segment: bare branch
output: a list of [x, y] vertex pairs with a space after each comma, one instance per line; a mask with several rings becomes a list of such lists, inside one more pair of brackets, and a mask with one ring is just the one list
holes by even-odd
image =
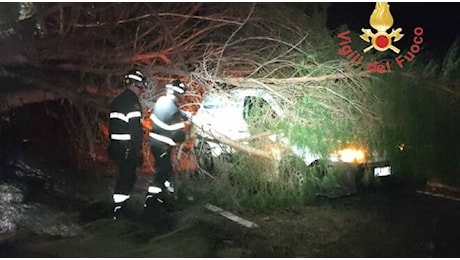
[[251, 9], [248, 14], [246, 18], [243, 22], [231, 35], [224, 44], [223, 48], [222, 46], [222, 51], [220, 52], [220, 56], [217, 60], [216, 70], [216, 74], [219, 71], [220, 65], [221, 60], [226, 48], [235, 35], [240, 31], [243, 26], [247, 23], [249, 19], [253, 14], [256, 4], [257, 3], [253, 3]]

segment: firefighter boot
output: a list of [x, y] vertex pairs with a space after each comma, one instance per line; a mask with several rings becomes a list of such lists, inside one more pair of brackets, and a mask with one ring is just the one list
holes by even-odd
[[114, 205], [113, 214], [113, 220], [119, 220], [121, 217], [122, 219], [125, 214], [126, 216], [126, 208], [127, 204], [125, 200], [124, 202], [119, 203], [115, 203]]
[[172, 183], [167, 180], [166, 180], [163, 185], [164, 185], [165, 190], [170, 193], [172, 194], [175, 191], [173, 185], [172, 187]]
[[158, 187], [154, 186], [149, 186], [148, 191], [145, 197], [144, 208], [145, 209], [147, 209], [149, 207], [155, 205], [153, 204], [163, 203], [163, 202], [159, 196], [162, 191], [162, 189]]
[[147, 193], [145, 198], [144, 209], [146, 209], [150, 207], [155, 207], [162, 206], [165, 202], [164, 196], [162, 196], [162, 193], [158, 194]]

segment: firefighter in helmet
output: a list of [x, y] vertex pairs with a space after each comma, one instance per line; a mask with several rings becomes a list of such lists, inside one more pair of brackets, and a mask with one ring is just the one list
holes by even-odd
[[163, 203], [163, 195], [173, 193], [174, 189], [172, 181], [173, 167], [172, 169], [171, 154], [172, 148], [178, 143], [184, 142], [191, 125], [191, 117], [178, 107], [178, 103], [185, 93], [185, 85], [179, 80], [174, 80], [166, 85], [166, 94], [162, 96], [156, 101], [153, 112], [150, 116], [152, 123], [152, 129], [149, 134], [149, 141], [152, 154], [155, 160], [155, 173], [153, 182], [149, 185], [144, 206], [146, 208], [154, 203]]
[[121, 213], [125, 210], [127, 202], [133, 189], [136, 179], [136, 168], [142, 165], [143, 161], [142, 151], [143, 133], [141, 122], [142, 112], [139, 97], [147, 85], [147, 78], [142, 72], [136, 69], [132, 69], [128, 73], [124, 75], [124, 82], [126, 89], [111, 102], [110, 109], [109, 129], [110, 143], [108, 150], [110, 158], [115, 161], [118, 169], [118, 174], [114, 190], [113, 197], [114, 204], [113, 215], [114, 220], [118, 219]]

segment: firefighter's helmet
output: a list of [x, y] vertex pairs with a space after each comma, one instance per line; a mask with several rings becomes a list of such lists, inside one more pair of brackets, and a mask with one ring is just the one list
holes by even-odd
[[186, 92], [185, 85], [184, 83], [179, 80], [174, 80], [166, 85], [166, 91], [168, 94], [181, 95], [185, 93]]
[[147, 78], [140, 70], [136, 69], [132, 69], [127, 73], [125, 74], [124, 79], [125, 86], [129, 86], [133, 84], [134, 84], [139, 87], [144, 88], [146, 85], [147, 87]]

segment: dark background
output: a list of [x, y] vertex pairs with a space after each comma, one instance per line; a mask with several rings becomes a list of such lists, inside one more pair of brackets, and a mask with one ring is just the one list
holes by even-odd
[[[410, 46], [412, 43], [413, 33], [413, 29], [418, 26], [424, 28], [424, 41], [423, 45], [424, 51], [433, 54], [443, 56], [456, 38], [460, 38], [460, 3], [453, 2], [449, 3], [444, 2], [436, 3], [431, 2], [427, 3], [405, 2], [390, 2], [390, 11], [394, 20], [393, 28], [402, 28], [405, 35], [401, 41], [401, 46]], [[328, 26], [332, 31], [336, 30], [342, 25], [346, 25], [352, 30], [360, 32], [362, 28], [372, 28], [369, 24], [369, 18], [375, 7], [375, 2], [357, 2], [351, 3], [342, 2], [338, 3], [330, 3], [328, 11]]]

